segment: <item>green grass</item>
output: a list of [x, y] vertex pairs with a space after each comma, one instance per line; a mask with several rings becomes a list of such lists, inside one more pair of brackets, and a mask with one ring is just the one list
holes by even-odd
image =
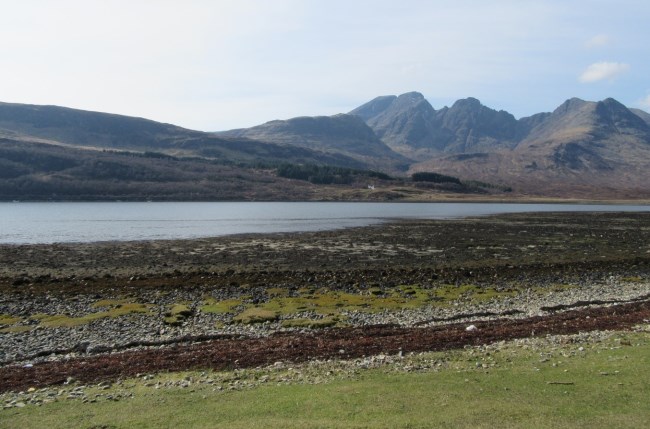
[[[334, 377], [324, 384], [276, 384], [275, 380], [250, 389], [217, 392], [212, 385], [193, 384], [191, 388], [156, 389], [131, 381], [135, 398], [118, 402], [104, 401], [93, 404], [83, 404], [78, 401], [64, 401], [18, 409], [0, 410], [0, 427], [17, 429], [37, 427], [60, 428], [172, 428], [181, 427], [204, 428], [224, 427], [233, 428], [431, 428], [635, 428], [646, 427], [650, 417], [650, 334], [620, 334], [621, 338], [589, 343], [576, 343], [539, 347], [525, 343], [514, 343], [501, 346], [407, 357], [406, 361], [413, 369], [424, 362], [439, 370], [410, 371], [392, 366], [369, 370], [347, 372], [354, 378]], [[259, 376], [254, 369], [228, 375], [225, 380], [245, 381]], [[476, 363], [485, 363], [489, 368], [477, 367]], [[175, 376], [169, 374], [158, 376], [163, 379]]]

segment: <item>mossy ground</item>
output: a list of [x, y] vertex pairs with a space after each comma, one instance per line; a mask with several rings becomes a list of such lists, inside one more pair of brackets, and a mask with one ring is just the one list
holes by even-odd
[[227, 313], [231, 313], [235, 311], [236, 307], [241, 306], [243, 301], [242, 299], [237, 299], [215, 300], [214, 298], [208, 297], [203, 302], [201, 307], [201, 311], [208, 313], [223, 314]]
[[193, 314], [192, 310], [190, 308], [187, 304], [180, 303], [178, 304], [174, 304], [170, 306], [167, 312], [165, 312], [164, 323], [175, 326], [181, 325], [185, 320]]
[[[67, 327], [72, 327], [87, 324], [93, 321], [105, 318], [114, 318], [131, 314], [149, 314], [153, 305], [147, 304], [129, 302], [124, 300], [102, 300], [93, 304], [92, 307], [103, 311], [92, 312], [81, 316], [72, 316], [65, 314], [51, 314], [39, 313], [31, 315], [26, 318], [4, 315], [5, 319], [0, 319], [0, 325], [14, 325], [0, 329], [0, 333], [19, 332], [26, 332], [38, 326], [44, 328]], [[16, 325], [18, 323], [28, 323], [24, 324]]]
[[132, 303], [117, 303], [107, 310], [93, 313], [78, 317], [73, 317], [66, 315], [40, 315], [32, 316], [30, 319], [39, 320], [42, 327], [71, 327], [86, 324], [98, 319], [107, 318], [113, 318], [135, 313], [148, 313], [150, 308], [146, 304]]
[[[368, 313], [420, 308], [427, 305], [448, 306], [459, 300], [472, 303], [478, 303], [517, 295], [521, 291], [514, 289], [503, 289], [469, 284], [459, 285], [441, 285], [426, 288], [415, 284], [384, 288], [373, 287], [353, 292], [305, 286], [295, 290], [276, 287], [265, 290], [265, 300], [254, 303], [253, 296], [248, 294], [235, 298], [219, 300], [207, 295], [197, 306], [201, 312], [231, 316], [222, 323], [260, 323], [283, 319], [283, 327], [309, 327], [340, 326], [346, 312], [357, 311]], [[103, 318], [113, 318], [131, 314], [148, 314], [154, 318], [153, 305], [132, 302], [127, 299], [103, 299], [92, 304], [92, 308], [100, 310], [79, 316], [72, 316], [64, 314], [34, 314], [25, 319], [9, 314], [0, 314], [0, 333], [27, 331], [37, 326], [45, 328], [78, 326]], [[191, 303], [175, 303], [165, 309], [163, 321], [169, 325], [178, 326], [192, 316]], [[555, 288], [538, 290], [540, 294], [563, 290], [568, 285], [559, 285]], [[316, 314], [308, 318], [304, 314]]]
[[[355, 293], [323, 288], [303, 287], [293, 291], [281, 288], [271, 288], [266, 291], [267, 298], [264, 302], [253, 304], [250, 296], [219, 301], [211, 297], [204, 300], [200, 310], [207, 313], [224, 314], [231, 314], [235, 323], [256, 323], [274, 320], [278, 318], [293, 320], [295, 315], [296, 322], [285, 321], [282, 326], [307, 326], [312, 323], [316, 326], [324, 326], [330, 322], [323, 322], [323, 317], [330, 321], [334, 316], [341, 320], [346, 312], [352, 311], [369, 312], [395, 311], [420, 308], [428, 305], [441, 306], [448, 306], [461, 299], [470, 302], [478, 303], [517, 295], [520, 291], [513, 289], [499, 290], [495, 288], [467, 284], [462, 286], [448, 285], [426, 288], [419, 285], [401, 285], [389, 288], [374, 287], [360, 290]], [[307, 320], [301, 315], [307, 313], [318, 315]], [[263, 317], [248, 317], [255, 314], [263, 315]]]
[[255, 323], [261, 323], [269, 321], [275, 321], [278, 317], [278, 313], [264, 308], [256, 307], [252, 307], [245, 310], [233, 318], [233, 321], [240, 323], [244, 323], [248, 324]]
[[0, 325], [10, 325], [19, 322], [21, 319], [18, 317], [7, 314], [0, 314]]
[[459, 286], [451, 285], [446, 285], [436, 289], [433, 293], [434, 299], [441, 305], [448, 305], [458, 300], [463, 299], [470, 302], [477, 303], [485, 302], [494, 299], [500, 299], [508, 297], [512, 297], [518, 295], [521, 291], [514, 289], [503, 289], [499, 290], [492, 287], [483, 287], [471, 284], [464, 284]]
[[11, 326], [4, 328], [0, 329], [0, 333], [21, 333], [30, 331], [34, 328], [32, 326], [20, 325], [16, 326]]

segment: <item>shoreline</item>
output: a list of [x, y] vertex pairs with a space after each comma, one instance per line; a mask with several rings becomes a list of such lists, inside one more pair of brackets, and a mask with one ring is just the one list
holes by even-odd
[[399, 199], [337, 198], [326, 197], [322, 198], [298, 199], [232, 199], [216, 200], [212, 199], [198, 200], [186, 200], [178, 199], [174, 200], [158, 199], [101, 199], [103, 198], [82, 200], [70, 199], [30, 199], [26, 200], [6, 199], [0, 199], [0, 204], [7, 203], [111, 203], [119, 202], [138, 203], [154, 202], [159, 203], [212, 203], [273, 202], [302, 203], [312, 202], [353, 203], [452, 203], [458, 202], [479, 203], [517, 203], [582, 204], [640, 204], [645, 205], [650, 204], [650, 198], [637, 198], [601, 197], [597, 196], [591, 197], [566, 197], [522, 194], [513, 193], [509, 195], [499, 194], [489, 194], [483, 195], [459, 193], [459, 194], [449, 193], [447, 194], [429, 194], [427, 198], [405, 197]]
[[572, 212], [564, 213], [522, 213], [449, 220], [413, 220], [332, 231], [244, 235], [191, 240], [12, 246], [0, 246], [0, 326], [2, 366], [63, 362], [81, 358], [101, 358], [153, 347], [185, 349], [193, 343], [207, 344], [219, 336], [249, 338], [272, 338], [276, 335], [314, 335], [390, 324], [401, 329], [425, 329], [452, 324], [515, 320], [603, 308], [648, 302], [650, 294], [650, 213], [624, 212], [602, 213]]
[[[396, 213], [380, 213], [362, 212], [358, 216], [346, 215], [339, 217], [334, 216], [324, 225], [317, 222], [323, 220], [313, 217], [313, 213], [307, 212], [303, 221], [308, 225], [298, 229], [287, 228], [285, 224], [293, 219], [286, 218], [243, 218], [241, 222], [260, 222], [265, 227], [265, 231], [245, 230], [241, 230], [241, 226], [226, 218], [203, 218], [189, 219], [190, 222], [226, 222], [221, 228], [236, 228], [233, 232], [218, 231], [202, 233], [196, 232], [184, 232], [185, 236], [181, 236], [180, 230], [167, 236], [153, 235], [149, 230], [159, 230], [165, 221], [183, 223], [187, 220], [175, 218], [151, 220], [152, 225], [142, 231], [132, 233], [131, 237], [119, 238], [96, 239], [110, 233], [118, 235], [118, 230], [111, 230], [94, 236], [87, 231], [79, 233], [78, 239], [59, 241], [53, 238], [40, 242], [30, 238], [15, 239], [15, 241], [0, 241], [0, 246], [42, 246], [108, 244], [156, 242], [161, 243], [177, 241], [198, 241], [233, 237], [260, 236], [282, 234], [301, 234], [340, 231], [358, 228], [407, 223], [415, 221], [446, 221], [468, 219], [478, 219], [496, 216], [521, 215], [535, 216], [547, 214], [574, 215], [584, 213], [650, 213], [650, 204], [588, 202], [576, 203], [499, 202], [507, 206], [518, 206], [531, 205], [530, 210], [520, 211], [510, 208], [503, 211], [494, 211], [478, 209], [469, 209], [464, 213], [456, 213], [448, 207], [439, 213], [420, 213], [415, 210], [412, 214]], [[485, 206], [490, 207], [490, 202], [467, 202], [439, 202], [441, 204]], [[107, 220], [93, 217], [92, 212], [84, 221], [97, 224]], [[400, 201], [393, 204], [438, 204], [429, 202], [414, 202]], [[34, 225], [44, 223], [45, 219], [34, 218], [29, 221]], [[595, 207], [601, 206], [603, 210], [577, 209], [590, 206]], [[65, 230], [58, 235], [65, 234], [75, 236], [75, 232]], [[558, 211], [553, 207], [546, 211], [543, 206], [558, 206]], [[390, 205], [394, 203], [363, 202], [371, 204], [385, 204]], [[324, 202], [328, 204], [346, 204], [346, 202]], [[576, 206], [576, 210], [562, 210], [567, 207]], [[620, 207], [620, 210], [610, 209], [605, 207]], [[18, 223], [18, 231], [25, 227]], [[266, 204], [263, 202], [251, 202], [251, 204]], [[310, 202], [293, 202], [297, 204], [306, 204]], [[153, 204], [166, 204], [165, 201]], [[106, 202], [106, 204], [115, 204], [115, 202]], [[213, 204], [208, 202], [195, 204]], [[29, 204], [46, 204], [44, 203], [25, 203]], [[53, 222], [63, 222], [59, 219]]]
[[289, 334], [283, 333], [261, 337], [248, 337], [213, 339], [205, 341], [190, 341], [185, 345], [177, 344], [168, 348], [154, 347], [114, 353], [104, 353], [93, 356], [70, 357], [64, 360], [42, 362], [34, 365], [10, 366], [0, 367], [1, 392], [41, 388], [61, 383], [62, 376], [85, 384], [105, 382], [112, 383], [120, 379], [136, 377], [140, 374], [201, 369], [218, 371], [266, 366], [279, 361], [286, 363], [299, 363], [312, 360], [361, 358], [368, 355], [414, 353], [455, 350], [470, 346], [483, 346], [503, 341], [552, 335], [569, 335], [604, 330], [629, 330], [646, 322], [650, 316], [650, 301], [647, 296], [643, 301], [609, 307], [575, 310], [515, 320], [475, 320], [472, 324], [456, 323], [432, 327], [406, 328], [389, 325], [372, 325], [367, 327], [331, 329], [312, 333], [301, 332]]
[[[117, 278], [142, 274], [155, 275], [178, 272], [185, 273], [235, 271], [247, 272], [267, 269], [296, 271], [308, 269], [329, 270], [344, 270], [374, 268], [424, 268], [437, 269], [456, 266], [495, 267], [511, 264], [604, 261], [620, 258], [622, 252], [626, 259], [650, 257], [650, 234], [646, 230], [650, 225], [650, 212], [524, 212], [449, 219], [402, 219], [366, 226], [356, 226], [332, 230], [264, 233], [246, 233], [189, 239], [82, 242], [42, 244], [0, 244], [0, 288], [12, 278], [46, 276], [54, 278], [109, 275]], [[587, 235], [579, 242], [570, 238], [577, 233]], [[590, 254], [598, 250], [605, 253], [600, 257]]]

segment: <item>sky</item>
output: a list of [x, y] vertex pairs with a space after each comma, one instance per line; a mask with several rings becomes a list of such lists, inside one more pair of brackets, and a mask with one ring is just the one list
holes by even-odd
[[142, 117], [198, 130], [215, 131], [252, 126], [276, 119], [345, 113], [376, 97], [413, 91], [421, 92], [437, 110], [459, 99], [473, 96], [491, 108], [508, 111], [518, 118], [554, 109], [571, 96], [593, 101], [613, 97], [628, 106], [650, 110], [650, 2], [646, 0], [453, 0], [127, 0], [0, 0], [0, 102], [47, 104]]

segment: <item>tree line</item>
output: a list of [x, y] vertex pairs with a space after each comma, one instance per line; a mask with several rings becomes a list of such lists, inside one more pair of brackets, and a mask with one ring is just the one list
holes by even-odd
[[323, 165], [307, 164], [283, 164], [277, 167], [276, 172], [277, 176], [287, 178], [308, 181], [315, 184], [350, 184], [361, 178], [372, 178], [382, 180], [391, 180], [391, 177], [387, 174], [370, 170], [361, 170]]

